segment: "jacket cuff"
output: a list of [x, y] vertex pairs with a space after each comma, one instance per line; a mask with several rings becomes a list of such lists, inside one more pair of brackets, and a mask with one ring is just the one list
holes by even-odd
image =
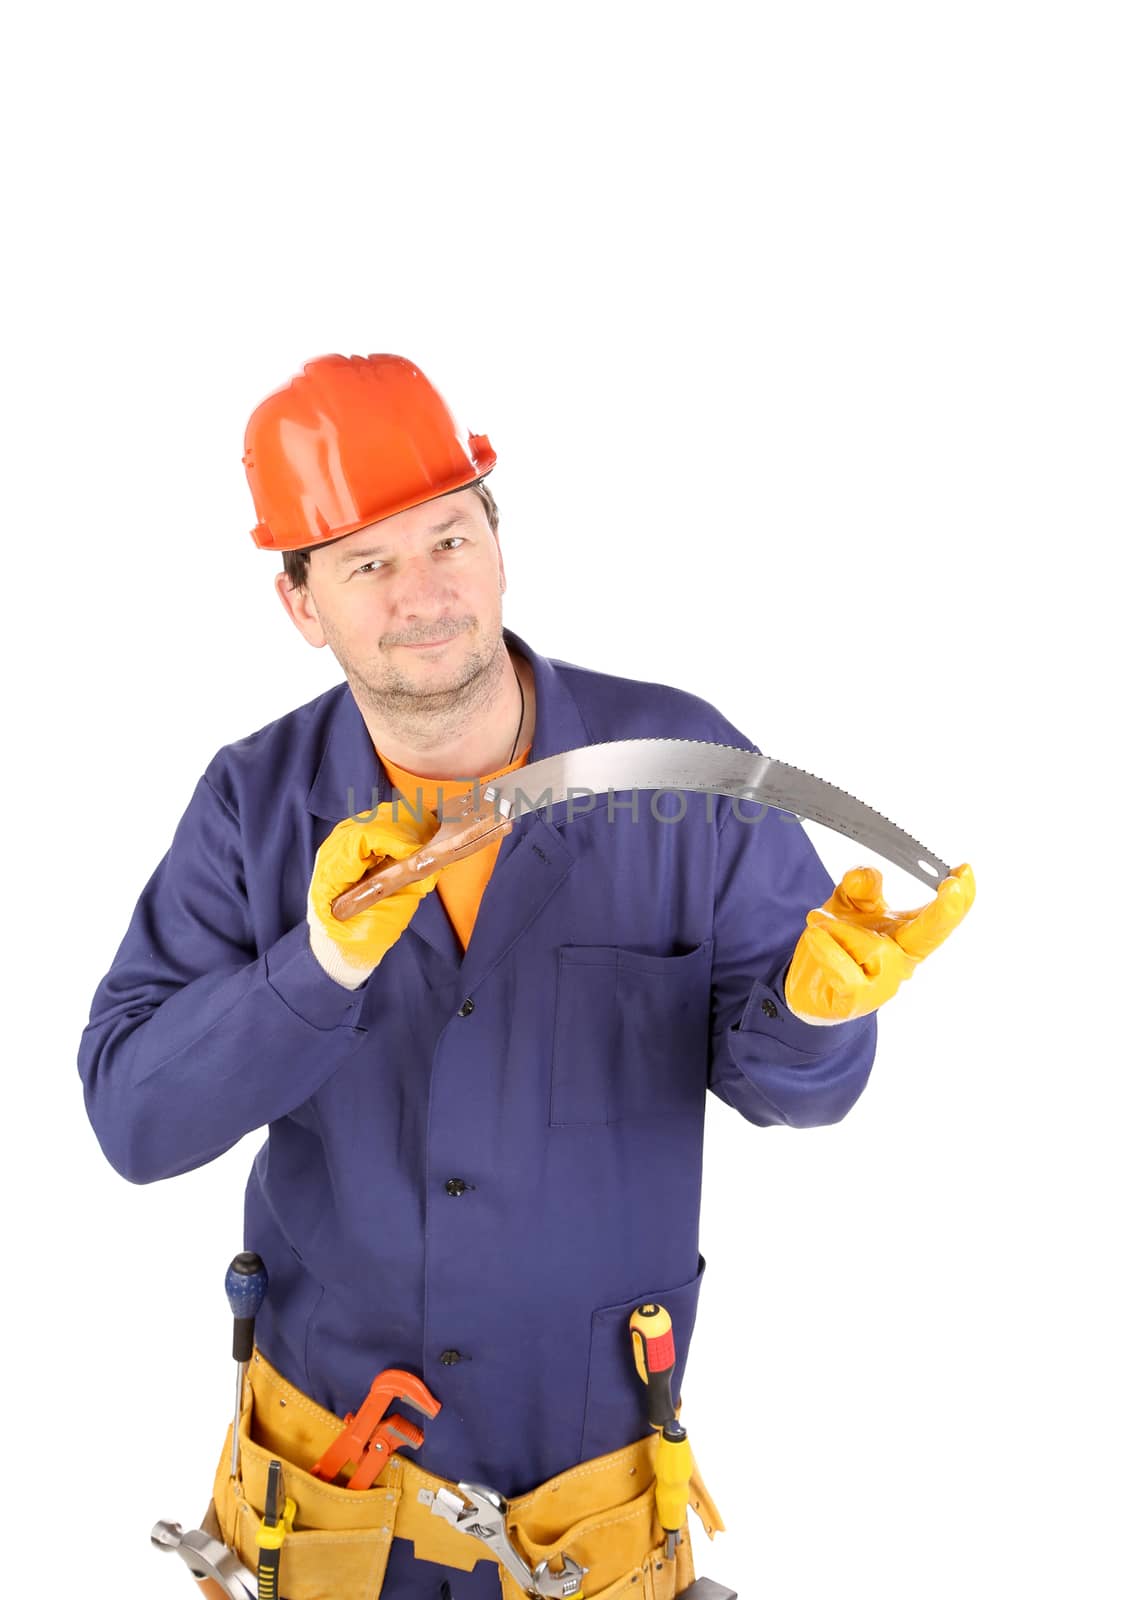
[[839, 1044], [838, 1030], [847, 1027], [849, 1019], [837, 1022], [808, 1022], [800, 1018], [789, 1009], [784, 997], [785, 982], [788, 971], [788, 964], [777, 979], [759, 980], [754, 983], [736, 1028], [739, 1033], [762, 1036], [779, 1041], [789, 1048], [810, 1055], [822, 1055]]
[[303, 920], [267, 950], [265, 958], [268, 985], [292, 1012], [313, 1027], [327, 1031], [357, 1023], [365, 995], [365, 987], [350, 990], [336, 982], [323, 970], [311, 950], [307, 923]]

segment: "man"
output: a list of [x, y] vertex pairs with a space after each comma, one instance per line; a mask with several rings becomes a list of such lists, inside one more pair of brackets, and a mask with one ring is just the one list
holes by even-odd
[[[260, 1358], [336, 1418], [355, 1410], [382, 1367], [419, 1375], [441, 1402], [417, 1461], [445, 1479], [487, 1482], [511, 1497], [649, 1434], [627, 1328], [635, 1305], [658, 1301], [674, 1319], [678, 1394], [703, 1270], [697, 1234], [706, 1087], [756, 1123], [808, 1126], [840, 1119], [863, 1090], [874, 1054], [876, 1008], [965, 912], [974, 889], [963, 867], [919, 916], [888, 913], [875, 871], [853, 872], [836, 891], [793, 817], [700, 796], [671, 824], [652, 813], [649, 794], [602, 797], [521, 818], [504, 839], [342, 922], [330, 903], [379, 859], [405, 857], [436, 830], [431, 809], [463, 788], [555, 753], [618, 738], [689, 738], [749, 747], [747, 738], [700, 698], [548, 660], [501, 623], [505, 584], [486, 437], [464, 436], [419, 369], [396, 356], [316, 360], [257, 409], [248, 427], [245, 463], [259, 516], [256, 543], [285, 553], [278, 595], [304, 639], [335, 654], [348, 682], [216, 755], [205, 772], [95, 1000], [79, 1058], [90, 1116], [108, 1158], [131, 1181], [148, 1182], [205, 1164], [257, 1126], [269, 1128], [247, 1188], [246, 1244], [266, 1262], [270, 1286], [256, 1325]], [[406, 1538], [394, 1538], [383, 1591], [388, 1600], [490, 1600], [500, 1592], [495, 1566], [482, 1560], [471, 1575], [416, 1558]]]

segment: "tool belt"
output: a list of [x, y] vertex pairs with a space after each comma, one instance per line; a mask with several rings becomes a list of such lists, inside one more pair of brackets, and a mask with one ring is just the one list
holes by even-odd
[[[374, 1488], [355, 1492], [312, 1476], [309, 1468], [343, 1430], [344, 1422], [289, 1384], [257, 1350], [249, 1364], [240, 1419], [240, 1477], [232, 1479], [230, 1426], [215, 1477], [213, 1503], [223, 1538], [253, 1572], [258, 1564], [257, 1531], [263, 1512], [269, 1461], [281, 1460], [286, 1494], [297, 1503], [296, 1517], [281, 1549], [280, 1590], [284, 1600], [378, 1600], [394, 1537], [411, 1540], [416, 1557], [467, 1571], [494, 1555], [478, 1540], [431, 1513], [428, 1501], [440, 1487], [458, 1488], [403, 1455], [392, 1455]], [[511, 1501], [508, 1528], [531, 1565], [565, 1551], [589, 1570], [583, 1591], [587, 1600], [611, 1600], [624, 1594], [635, 1600], [671, 1600], [695, 1579], [688, 1529], [684, 1529], [673, 1560], [668, 1560], [655, 1502], [654, 1453], [658, 1438], [654, 1433], [624, 1448], [578, 1465]], [[695, 1468], [688, 1498], [710, 1539], [725, 1525]], [[524, 1600], [522, 1589], [499, 1563], [503, 1600]]]

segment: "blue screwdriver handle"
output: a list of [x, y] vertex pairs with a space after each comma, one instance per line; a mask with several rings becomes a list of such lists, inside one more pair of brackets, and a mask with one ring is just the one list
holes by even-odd
[[249, 1361], [253, 1352], [255, 1319], [268, 1287], [268, 1275], [262, 1260], [256, 1253], [244, 1251], [236, 1256], [227, 1270], [225, 1284], [228, 1301], [234, 1318], [233, 1343], [233, 1359], [242, 1363]]

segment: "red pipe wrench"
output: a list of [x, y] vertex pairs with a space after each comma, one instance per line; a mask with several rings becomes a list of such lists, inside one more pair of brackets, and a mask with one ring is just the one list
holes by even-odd
[[442, 1406], [419, 1379], [401, 1369], [386, 1369], [376, 1376], [366, 1397], [356, 1413], [346, 1415], [344, 1428], [312, 1468], [312, 1474], [327, 1482], [334, 1482], [346, 1466], [355, 1468], [346, 1487], [356, 1490], [370, 1489], [395, 1450], [405, 1445], [416, 1448], [424, 1441], [424, 1431], [400, 1414], [384, 1415], [393, 1399], [401, 1400], [433, 1420]]

